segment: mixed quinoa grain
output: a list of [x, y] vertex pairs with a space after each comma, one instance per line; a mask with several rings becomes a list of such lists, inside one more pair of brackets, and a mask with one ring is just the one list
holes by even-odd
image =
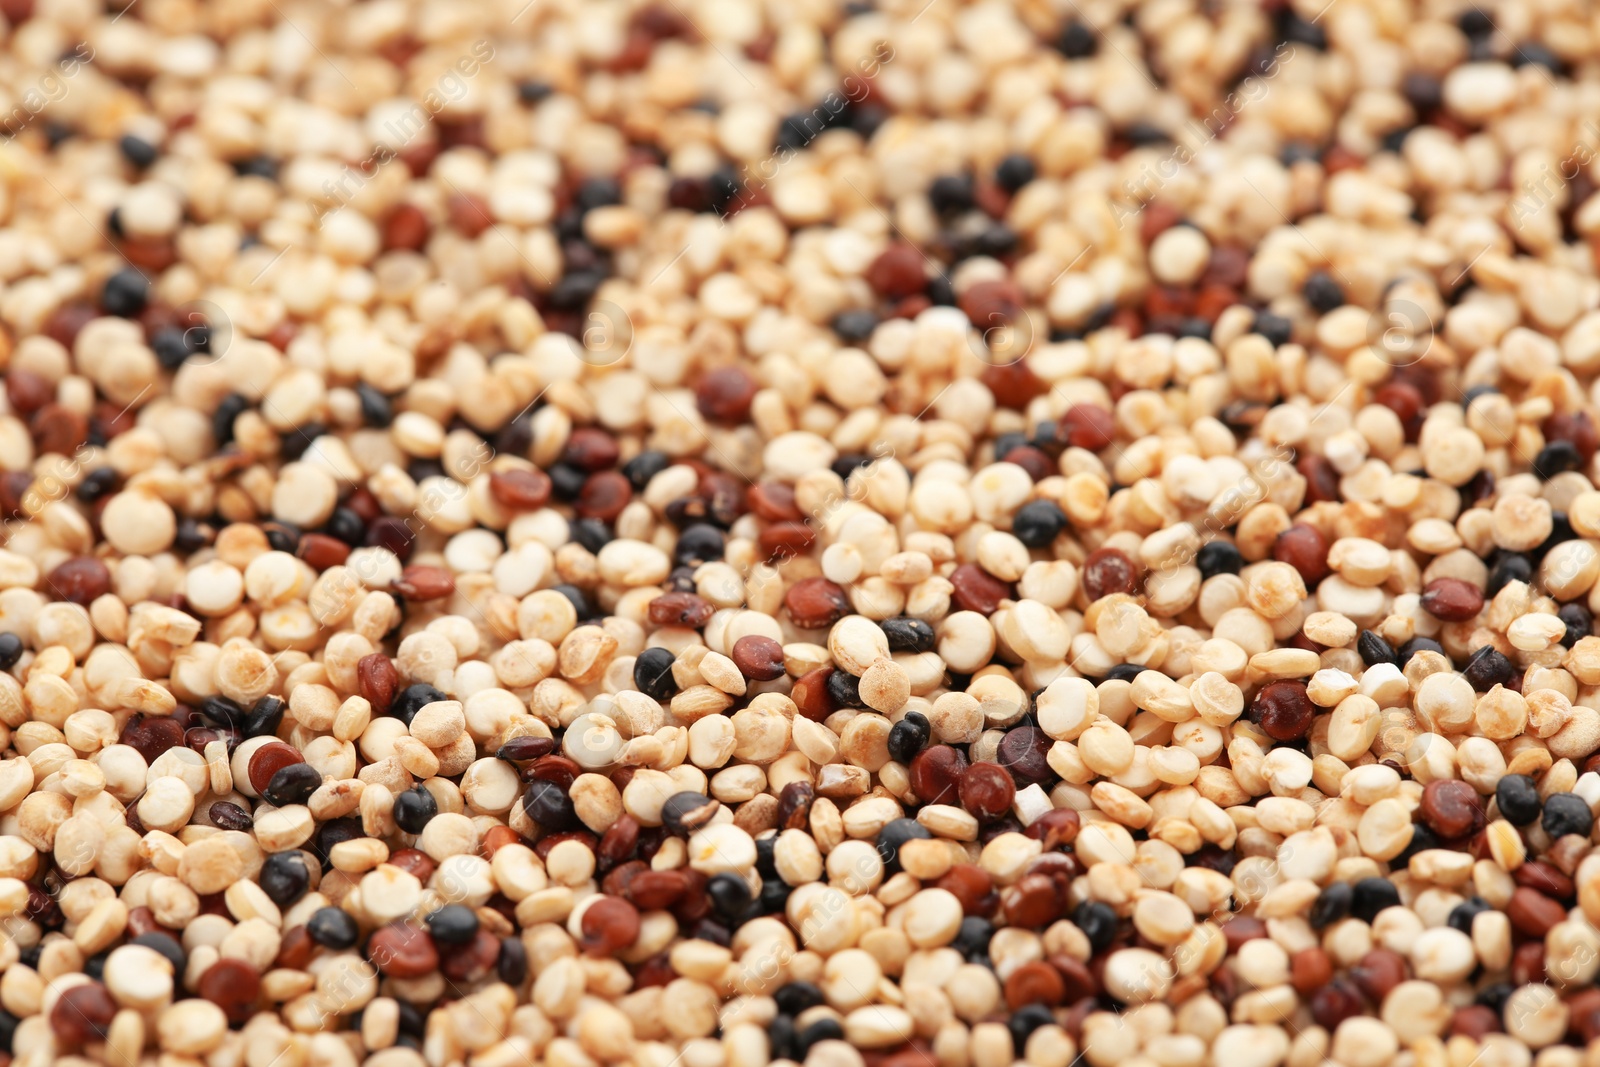
[[1586, 2], [900, 0], [767, 6], [741, 0], [0, 1], [0, 539], [0, 1067], [765, 1067], [1595, 1067], [1600, 1030], [1600, 650], [1599, 199], [1600, 19]]

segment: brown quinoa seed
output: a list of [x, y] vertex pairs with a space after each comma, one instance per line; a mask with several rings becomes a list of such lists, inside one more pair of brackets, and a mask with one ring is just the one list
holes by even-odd
[[769, 681], [781, 677], [785, 670], [782, 646], [777, 641], [763, 635], [751, 634], [740, 638], [731, 649], [731, 658], [744, 676], [757, 681]]
[[850, 611], [850, 604], [844, 592], [838, 585], [823, 578], [807, 578], [796, 584], [786, 592], [783, 604], [795, 625], [804, 629], [816, 629], [832, 625]]
[[1445, 622], [1465, 622], [1477, 616], [1484, 603], [1483, 592], [1463, 580], [1452, 578], [1439, 578], [1428, 584], [1422, 591], [1421, 604], [1428, 613]]
[[511, 469], [491, 473], [489, 483], [490, 491], [495, 500], [504, 507], [517, 511], [531, 511], [543, 507], [550, 497], [551, 481], [543, 471]]

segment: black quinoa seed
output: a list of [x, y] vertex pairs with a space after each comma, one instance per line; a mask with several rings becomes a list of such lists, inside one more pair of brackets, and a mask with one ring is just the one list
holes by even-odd
[[1588, 837], [1593, 827], [1593, 816], [1587, 801], [1575, 793], [1560, 792], [1551, 795], [1545, 799], [1541, 825], [1552, 841], [1569, 834]]
[[1383, 910], [1389, 907], [1398, 906], [1401, 902], [1399, 892], [1391, 882], [1382, 877], [1368, 877], [1360, 880], [1354, 884], [1351, 908], [1351, 916], [1369, 923]]
[[1526, 775], [1510, 774], [1501, 777], [1496, 785], [1495, 798], [1500, 815], [1514, 826], [1522, 827], [1530, 825], [1539, 819], [1543, 808], [1543, 802], [1534, 779]]

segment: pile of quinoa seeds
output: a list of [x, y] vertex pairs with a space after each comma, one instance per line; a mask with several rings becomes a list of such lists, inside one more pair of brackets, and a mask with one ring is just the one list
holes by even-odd
[[1600, 10], [1588, 0], [803, 0], [0, 0], [0, 1067], [1600, 1067], [1600, 633], [1600, 391]]

